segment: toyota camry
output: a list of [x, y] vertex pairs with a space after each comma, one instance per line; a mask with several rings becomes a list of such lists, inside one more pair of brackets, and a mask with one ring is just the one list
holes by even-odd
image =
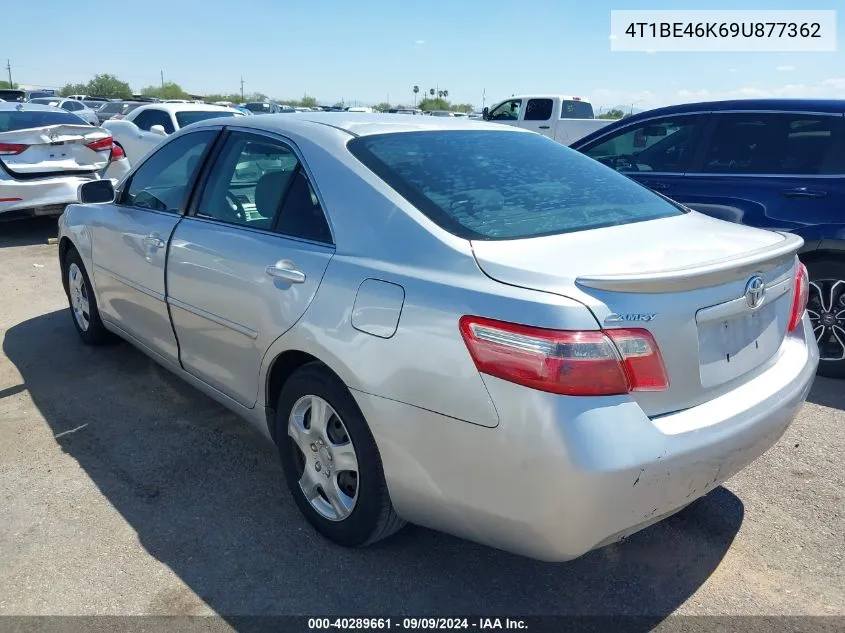
[[60, 261], [73, 324], [84, 343], [95, 345], [118, 335], [248, 421], [277, 445], [289, 491], [305, 518], [323, 535], [346, 546], [361, 546], [389, 536], [409, 521], [541, 560], [566, 560], [620, 539], [684, 508], [754, 460], [778, 440], [805, 401], [819, 359], [807, 312], [808, 274], [796, 257], [802, 238], [724, 222], [689, 210], [574, 151], [530, 131], [455, 118], [303, 113], [208, 120], [180, 129], [141, 161], [115, 186], [104, 180], [81, 185], [81, 204], [71, 205], [60, 219]]

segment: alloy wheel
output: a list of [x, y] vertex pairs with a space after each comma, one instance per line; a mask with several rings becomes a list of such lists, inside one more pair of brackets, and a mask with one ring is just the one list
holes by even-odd
[[306, 395], [297, 400], [291, 411], [288, 422], [288, 432], [299, 476], [299, 486], [303, 494], [317, 513], [330, 521], [343, 521], [353, 512], [358, 496], [358, 461], [354, 446], [342, 419], [325, 399], [314, 395]]
[[817, 279], [810, 282], [808, 305], [807, 310], [819, 348], [821, 361], [838, 361], [845, 360], [845, 280], [827, 279]]

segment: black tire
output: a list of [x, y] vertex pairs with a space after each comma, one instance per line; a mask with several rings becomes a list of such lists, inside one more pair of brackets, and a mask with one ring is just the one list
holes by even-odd
[[[842, 290], [842, 296], [845, 297], [845, 260], [827, 257], [809, 261], [805, 263], [809, 274], [811, 284], [808, 308], [818, 313], [819, 294], [817, 288], [821, 288], [822, 292], [827, 294], [830, 286], [830, 280], [844, 280], [837, 290]], [[822, 376], [841, 379], [845, 378], [845, 359], [840, 360], [820, 360], [817, 374]], [[819, 342], [821, 356], [835, 356], [835, 345], [826, 343], [827, 339], [823, 338]], [[839, 292], [835, 292], [837, 306], [840, 311], [845, 311], [845, 304], [838, 301]], [[842, 319], [842, 327], [845, 328], [845, 319]], [[835, 314], [837, 309], [832, 310]]]
[[[342, 381], [320, 362], [314, 362], [303, 366], [288, 379], [281, 392], [276, 410], [276, 439], [287, 485], [298, 508], [313, 527], [325, 537], [343, 546], [354, 547], [368, 545], [392, 535], [404, 526], [405, 522], [396, 514], [389, 497], [379, 453], [369, 428], [356, 402]], [[299, 484], [303, 466], [298, 457], [300, 450], [288, 434], [288, 421], [294, 406], [302, 397], [309, 395], [318, 396], [327, 402], [341, 418], [357, 456], [358, 470], [356, 502], [349, 516], [341, 520], [330, 520], [319, 514], [306, 497]]]
[[[96, 298], [92, 290], [92, 285], [86, 269], [80, 255], [75, 248], [70, 247], [65, 254], [61, 265], [63, 285], [69, 302], [71, 321], [84, 344], [94, 346], [104, 344], [113, 340], [111, 333], [105, 329], [99, 314]], [[89, 322], [87, 329], [83, 329], [75, 316], [69, 280], [69, 273], [74, 263], [81, 273], [88, 302], [89, 312], [88, 310]]]

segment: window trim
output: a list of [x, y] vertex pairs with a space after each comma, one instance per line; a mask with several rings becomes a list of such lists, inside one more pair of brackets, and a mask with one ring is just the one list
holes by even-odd
[[[185, 133], [175, 133], [142, 160], [133, 167], [116, 191], [113, 205], [121, 207], [141, 210], [173, 217], [174, 216], [184, 217], [189, 206], [196, 194], [199, 177], [205, 169], [211, 154], [219, 144], [221, 136], [222, 127], [214, 126], [212, 127], [191, 130]], [[180, 204], [179, 208], [175, 212], [155, 210], [124, 203], [123, 200], [138, 170], [171, 143], [182, 137], [203, 133], [210, 131], [216, 135], [211, 140], [200, 159], [199, 166], [191, 181], [188, 185], [188, 194]]]
[[[336, 247], [335, 231], [325, 204], [324, 199], [317, 186], [314, 178], [298, 146], [290, 139], [281, 135], [247, 127], [227, 126], [222, 127], [223, 132], [218, 137], [213, 155], [209, 155], [203, 162], [190, 197], [190, 203], [186, 208], [184, 216], [195, 220], [213, 223], [221, 226], [237, 228], [310, 244], [325, 246], [332, 248]], [[281, 233], [275, 230], [279, 219], [279, 212], [284, 205], [293, 180], [289, 183], [281, 199], [270, 229], [249, 226], [198, 215], [197, 208], [207, 185], [213, 168], [217, 162], [231, 134], [242, 134], [260, 137], [281, 143], [291, 150], [298, 160], [297, 170], [303, 170], [318, 200], [330, 233], [330, 242], [311, 240], [298, 236]]]
[[[748, 172], [739, 173], [717, 172], [703, 172], [703, 163], [717, 129], [720, 115], [758, 115], [809, 116], [818, 117], [827, 116], [841, 119], [838, 131], [841, 137], [845, 140], [845, 113], [830, 113], [790, 110], [725, 110], [712, 112], [704, 128], [702, 137], [698, 139], [699, 145], [693, 159], [687, 167], [688, 171], [683, 175], [698, 177], [719, 178], [723, 177], [740, 178], [765, 178], [816, 179], [845, 178], [845, 171], [841, 174], [809, 174], [795, 173], [787, 174], [763, 172], [758, 173]], [[838, 130], [834, 126], [834, 133]]]

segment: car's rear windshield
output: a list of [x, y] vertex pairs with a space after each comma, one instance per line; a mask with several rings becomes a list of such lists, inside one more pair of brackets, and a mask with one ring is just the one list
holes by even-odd
[[0, 133], [21, 130], [44, 127], [54, 125], [84, 125], [84, 122], [77, 116], [71, 113], [62, 111], [0, 111]]
[[29, 102], [43, 105], [58, 106], [62, 99], [51, 97], [46, 98], [41, 98], [31, 99]]
[[236, 115], [232, 112], [221, 109], [220, 111], [189, 111], [177, 112], [175, 115], [180, 128], [184, 127], [193, 123], [209, 119], [223, 117], [232, 117]]
[[562, 103], [561, 114], [561, 118], [566, 119], [594, 119], [594, 111], [592, 105], [588, 102], [572, 100], [564, 100]]
[[514, 131], [443, 130], [435, 131], [394, 133], [359, 137], [350, 141], [348, 147], [354, 156], [439, 226], [461, 238], [492, 240], [528, 238], [644, 221], [685, 213], [682, 208], [613, 170], [544, 136]]
[[25, 92], [18, 90], [8, 90], [0, 89], [0, 99], [3, 99], [5, 101], [17, 101], [25, 99]]
[[244, 107], [252, 112], [262, 112], [270, 110], [270, 103], [247, 103]]
[[127, 104], [120, 102], [109, 102], [104, 104], [100, 107], [98, 111], [104, 113], [113, 113], [122, 112]]

